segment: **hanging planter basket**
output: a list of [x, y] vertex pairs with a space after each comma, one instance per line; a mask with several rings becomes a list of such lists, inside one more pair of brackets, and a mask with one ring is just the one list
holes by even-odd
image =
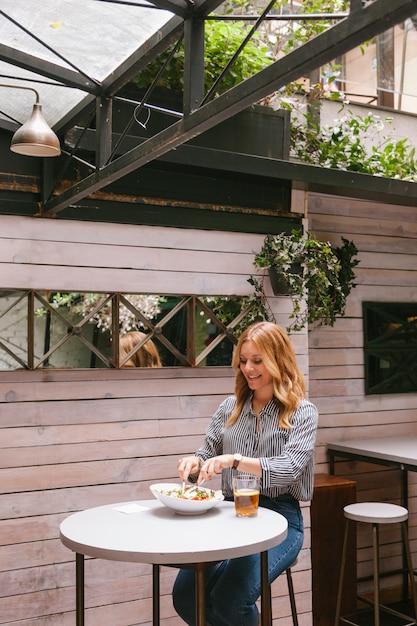
[[[333, 326], [337, 317], [344, 316], [347, 297], [354, 286], [355, 275], [352, 269], [360, 262], [356, 259], [357, 251], [356, 245], [342, 237], [342, 246], [334, 247], [328, 242], [319, 241], [313, 233], [294, 230], [289, 234], [267, 235], [260, 251], [255, 253], [254, 266], [268, 271], [274, 295], [291, 295], [294, 310], [290, 316], [294, 320], [287, 330], [297, 331], [313, 323], [323, 324]], [[250, 282], [262, 292], [262, 283], [258, 284], [253, 277]], [[307, 307], [302, 306], [305, 300]]]
[[[288, 282], [284, 276], [277, 271], [276, 267], [269, 267], [268, 270], [272, 291], [275, 296], [284, 295], [289, 295], [289, 286]], [[290, 273], [300, 275], [302, 274], [302, 267], [301, 263], [294, 263], [290, 269]]]

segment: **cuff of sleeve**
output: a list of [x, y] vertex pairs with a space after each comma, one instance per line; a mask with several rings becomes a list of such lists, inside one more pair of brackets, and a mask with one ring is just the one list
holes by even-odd
[[270, 485], [270, 475], [269, 466], [267, 458], [263, 457], [260, 457], [259, 459], [262, 471], [262, 478], [261, 476], [262, 483], [262, 487], [267, 489]]

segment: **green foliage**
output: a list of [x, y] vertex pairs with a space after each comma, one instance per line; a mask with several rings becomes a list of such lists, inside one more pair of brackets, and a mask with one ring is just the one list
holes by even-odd
[[[61, 294], [60, 292], [56, 292], [50, 295], [49, 302], [54, 309], [58, 309], [61, 307], [65, 307], [69, 308], [73, 305], [74, 301], [78, 299], [79, 295], [78, 293], [67, 293]], [[46, 313], [46, 309], [42, 307], [35, 310], [35, 316], [42, 317]]]
[[[328, 242], [319, 241], [316, 236], [308, 232], [304, 236], [301, 230], [293, 230], [291, 234], [267, 235], [262, 248], [255, 256], [254, 265], [259, 268], [266, 269], [272, 268], [286, 285], [293, 302], [293, 312], [290, 317], [294, 320], [287, 331], [299, 331], [307, 325], [317, 321], [321, 325], [334, 325], [336, 317], [344, 315], [347, 297], [352, 289], [355, 276], [353, 269], [359, 262], [355, 257], [358, 250], [353, 243], [343, 238], [341, 247], [334, 247]], [[301, 308], [304, 300], [308, 303], [306, 309]]]
[[[312, 85], [307, 92], [302, 80], [289, 84], [278, 93], [265, 98], [262, 103], [267, 105], [276, 99], [282, 108], [293, 110], [296, 102], [300, 95], [308, 96], [309, 105], [316, 108], [313, 115], [292, 116], [291, 127], [291, 156], [303, 162], [330, 168], [364, 173], [372, 175], [417, 182], [417, 165], [415, 149], [407, 139], [395, 139], [388, 134], [383, 135], [384, 124], [378, 116], [370, 113], [363, 117], [346, 111], [330, 126], [319, 126], [319, 107], [322, 99], [338, 100], [342, 95], [333, 87], [340, 68], [335, 65], [323, 68], [326, 85]], [[215, 96], [220, 94], [260, 71], [275, 59], [289, 53], [331, 26], [333, 22], [326, 14], [348, 11], [349, 3], [345, 0], [334, 0], [327, 2], [320, 0], [305, 0], [299, 10], [303, 13], [323, 13], [321, 19], [313, 20], [280, 22], [271, 30], [266, 21], [262, 27], [246, 45], [216, 88]], [[209, 90], [241, 44], [250, 26], [247, 22], [211, 21], [205, 22], [205, 92]], [[184, 49], [182, 45], [166, 67], [158, 82], [158, 86], [181, 92], [183, 88]], [[168, 51], [156, 59], [132, 80], [141, 88], [148, 88], [169, 56]], [[227, 0], [221, 11], [237, 16], [256, 10], [256, 6], [249, 0]], [[277, 13], [294, 12], [291, 0], [278, 0], [274, 8]], [[385, 123], [393, 122], [387, 117]]]
[[[247, 26], [242, 22], [205, 21], [205, 89], [208, 90], [212, 85], [240, 45], [244, 39]], [[262, 40], [260, 35], [256, 34], [246, 45], [218, 86], [217, 95], [238, 84], [270, 64], [272, 59], [267, 46]], [[168, 65], [158, 82], [158, 86], [177, 91], [183, 91], [183, 75], [184, 51], [183, 44]], [[138, 75], [132, 81], [141, 88], [148, 88], [169, 55], [169, 50], [152, 62]]]
[[257, 321], [264, 320], [273, 321], [273, 316], [268, 305], [267, 300], [259, 283], [252, 276], [248, 281], [254, 288], [254, 293], [248, 296], [240, 297], [233, 296], [229, 297], [221, 296], [209, 296], [202, 299], [206, 305], [212, 310], [214, 315], [226, 326], [232, 326], [235, 336], [238, 336], [249, 326]]
[[[332, 19], [325, 17], [326, 13], [330, 14], [339, 12], [346, 11], [349, 3], [345, 0], [335, 0], [328, 2], [323, 2], [323, 0], [304, 0], [300, 12], [305, 14], [314, 13], [319, 13], [323, 14], [323, 18], [315, 20], [287, 22], [285, 42], [281, 49], [286, 54], [328, 29], [333, 23]], [[291, 3], [285, 0], [279, 3], [282, 7]], [[295, 12], [290, 8], [291, 13]]]
[[[417, 182], [417, 162], [415, 156], [415, 148], [409, 143], [408, 139], [395, 139], [388, 135], [383, 134], [385, 127], [380, 117], [372, 113], [368, 113], [365, 118], [348, 111], [331, 125], [318, 127], [309, 116], [305, 116], [305, 122], [299, 120], [292, 123], [291, 128], [291, 137], [292, 155], [302, 161], [330, 168], [364, 173], [377, 176], [400, 179]], [[392, 118], [387, 117], [384, 122], [391, 124]]]

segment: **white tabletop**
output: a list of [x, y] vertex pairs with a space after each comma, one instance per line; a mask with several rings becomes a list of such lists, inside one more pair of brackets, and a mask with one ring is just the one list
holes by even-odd
[[257, 516], [252, 518], [240, 518], [236, 516], [233, 502], [222, 502], [214, 508], [201, 515], [179, 515], [156, 500], [132, 501], [98, 507], [75, 513], [63, 521], [60, 527], [60, 539], [65, 546], [77, 553], [99, 558], [164, 565], [206, 562], [248, 555], [264, 551], [281, 543], [287, 535], [287, 519], [276, 512], [260, 507]]
[[393, 436], [395, 437], [376, 438], [368, 439], [364, 438], [346, 441], [333, 442], [328, 444], [329, 451], [334, 452], [343, 452], [362, 455], [371, 458], [391, 461], [400, 465], [404, 464], [417, 471], [417, 436]]

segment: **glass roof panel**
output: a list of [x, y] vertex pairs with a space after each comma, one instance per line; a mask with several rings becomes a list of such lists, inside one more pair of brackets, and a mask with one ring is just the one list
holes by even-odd
[[[0, 40], [1, 44], [60, 67], [80, 73], [91, 80], [101, 83], [174, 16], [170, 12], [153, 8], [146, 1], [131, 1], [127, 4], [107, 2], [100, 0], [25, 0], [2, 0], [0, 8]], [[39, 93], [43, 111], [48, 123], [53, 126], [89, 95], [80, 89], [65, 87], [46, 77], [4, 61], [0, 61], [0, 82], [34, 87]], [[22, 124], [28, 117], [34, 103], [34, 94], [25, 91], [0, 88], [0, 119], [12, 118]]]

